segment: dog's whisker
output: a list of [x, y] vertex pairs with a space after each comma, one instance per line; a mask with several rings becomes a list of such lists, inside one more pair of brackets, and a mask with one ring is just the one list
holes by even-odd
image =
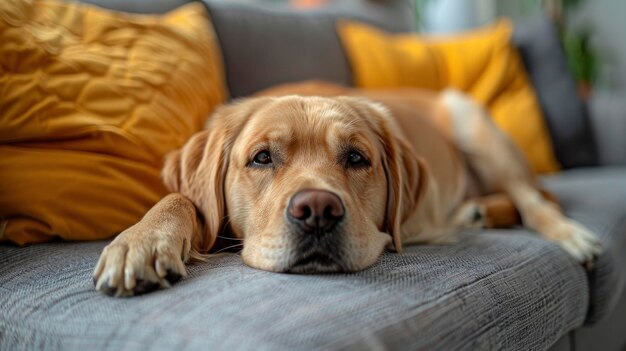
[[[222, 232], [220, 234], [224, 235], [226, 231], [226, 229], [230, 223], [231, 221], [231, 219], [227, 214], [224, 218], [224, 223], [222, 227]], [[218, 237], [224, 237], [219, 235], [218, 235]]]
[[238, 241], [242, 241], [245, 239], [237, 238], [228, 237], [224, 236], [218, 235], [215, 237], [227, 240]]
[[241, 244], [235, 244], [221, 249], [213, 253], [214, 254], [216, 254], [232, 248], [239, 247], [243, 247], [243, 243], [239, 243]]

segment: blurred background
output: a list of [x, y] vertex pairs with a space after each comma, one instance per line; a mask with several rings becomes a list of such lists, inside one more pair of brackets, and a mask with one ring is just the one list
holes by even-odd
[[[556, 130], [562, 130], [562, 137], [570, 142], [585, 133], [586, 144], [595, 144], [596, 151], [585, 151], [598, 154], [584, 159], [597, 159], [600, 164], [626, 164], [626, 103], [626, 35], [626, 22], [621, 18], [626, 11], [626, 1], [618, 0], [322, 0], [202, 0], [209, 8], [221, 43], [226, 65], [226, 77], [231, 97], [245, 96], [275, 84], [310, 79], [321, 79], [349, 85], [353, 83], [351, 73], [338, 39], [331, 29], [330, 18], [346, 17], [361, 20], [393, 33], [412, 31], [432, 35], [446, 35], [483, 26], [501, 17], [508, 17], [515, 23], [517, 44], [523, 55], [533, 55], [534, 61], [525, 63], [536, 88], [545, 87], [538, 94], [545, 110], [548, 103], [561, 118], [547, 120], [554, 138], [558, 139]], [[136, 13], [163, 13], [192, 0], [79, 0], [107, 8]], [[570, 145], [557, 152], [564, 166], [592, 164], [588, 162], [567, 163], [562, 159], [577, 154]], [[561, 89], [568, 98], [555, 99]], [[276, 47], [275, 56], [267, 49], [267, 45]], [[551, 22], [556, 32], [544, 25]]]
[[558, 26], [570, 66], [575, 75], [583, 95], [588, 95], [591, 89], [610, 90], [623, 90], [626, 86], [626, 24], [622, 16], [626, 11], [626, 2], [617, 0], [511, 0], [507, 1], [485, 0], [415, 0], [415, 6], [421, 31], [433, 33], [448, 33], [471, 28], [486, 24], [501, 16], [509, 17], [516, 21], [531, 21], [543, 12], [549, 16]]
[[[525, 22], [532, 21], [542, 14], [549, 15], [558, 26], [570, 66], [578, 82], [582, 96], [588, 98], [593, 89], [614, 91], [626, 89], [626, 22], [622, 19], [626, 11], [626, 1], [612, 0], [511, 0], [504, 1], [489, 0], [411, 0], [413, 13], [417, 26], [416, 31], [434, 34], [448, 34], [482, 26], [492, 22], [499, 17], [508, 17], [517, 22]], [[349, 8], [354, 5], [363, 6], [362, 2], [350, 0], [236, 0], [236, 2], [306, 9], [314, 9], [329, 6], [336, 8]], [[378, 4], [398, 2], [391, 0], [374, 0]], [[220, 0], [225, 3], [233, 0]]]

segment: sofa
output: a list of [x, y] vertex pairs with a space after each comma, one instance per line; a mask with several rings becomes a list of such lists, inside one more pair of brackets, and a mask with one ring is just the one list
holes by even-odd
[[[23, 247], [0, 244], [0, 350], [202, 350], [362, 349], [435, 350], [473, 349], [484, 350], [626, 350], [626, 156], [623, 137], [626, 133], [626, 104], [620, 95], [596, 93], [589, 102], [579, 100], [554, 28], [543, 18], [530, 24], [518, 23], [514, 38], [542, 107], [562, 172], [540, 177], [544, 186], [557, 196], [567, 215], [585, 224], [601, 239], [604, 250], [591, 269], [586, 269], [556, 245], [523, 228], [469, 231], [461, 233], [459, 243], [445, 246], [425, 245], [407, 247], [403, 254], [385, 253], [374, 266], [354, 274], [291, 275], [266, 272], [246, 267], [236, 253], [221, 254], [204, 263], [188, 265], [188, 276], [171, 288], [132, 298], [112, 298], [95, 291], [91, 273], [106, 242], [54, 242]], [[274, 4], [260, 5], [241, 2], [205, 1], [221, 45], [230, 97], [242, 97], [276, 84], [311, 79], [327, 80], [351, 86], [351, 70], [334, 30], [335, 19], [345, 16], [365, 21], [397, 33], [415, 29], [409, 1], [350, 0], [305, 13]], [[85, 0], [96, 5], [129, 12], [165, 12], [183, 4], [186, 0]]]

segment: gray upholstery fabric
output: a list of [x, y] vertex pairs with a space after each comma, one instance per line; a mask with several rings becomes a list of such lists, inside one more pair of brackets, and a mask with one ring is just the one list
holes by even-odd
[[334, 21], [330, 16], [315, 14], [291, 14], [287, 11], [276, 11], [239, 4], [209, 4], [212, 20], [219, 39], [225, 64], [227, 84], [232, 98], [246, 96], [276, 84], [312, 79], [321, 79], [345, 85], [351, 85], [351, 76], [348, 63], [334, 28]]
[[611, 310], [611, 314], [601, 321], [593, 325], [589, 325], [579, 328], [572, 332], [575, 338], [576, 350], [601, 350], [606, 351], [610, 350], [619, 351], [626, 351], [626, 319], [626, 291], [624, 291], [620, 300], [616, 306]]
[[[456, 246], [410, 246], [403, 255], [385, 254], [374, 267], [356, 274], [298, 275], [269, 273], [244, 266], [237, 254], [225, 254], [206, 263], [189, 266], [189, 276], [173, 288], [130, 299], [111, 298], [94, 292], [90, 273], [105, 242], [85, 243], [52, 243], [23, 248], [0, 245], [0, 350], [53, 349], [177, 349], [181, 350], [212, 349], [381, 349], [545, 349], [584, 321], [588, 308], [589, 294], [586, 273], [562, 249], [523, 230], [465, 232]], [[600, 236], [608, 250], [600, 257], [596, 274], [592, 276], [590, 321], [598, 320], [612, 308], [624, 284], [624, 253], [626, 249], [626, 169], [573, 170], [545, 180], [547, 187], [559, 195], [568, 214], [589, 226]]]
[[541, 105], [551, 136], [556, 157], [564, 168], [568, 168], [595, 165], [597, 162], [593, 137], [589, 124], [586, 107], [579, 97], [573, 77], [568, 66], [558, 34], [550, 21], [546, 18], [537, 18], [531, 23], [516, 23], [513, 41], [519, 50]]
[[266, 88], [279, 84], [313, 79], [334, 82], [344, 85], [352, 85], [352, 76], [348, 62], [335, 29], [336, 18], [344, 16], [372, 22], [391, 31], [410, 31], [413, 25], [409, 9], [409, 2], [401, 1], [378, 2], [372, 1], [350, 1], [354, 6], [334, 6], [330, 8], [306, 12], [277, 7], [265, 7], [246, 4], [206, 0], [213, 23], [220, 42], [225, 64], [227, 81], [230, 93], [233, 98], [249, 95]]
[[[544, 349], [567, 331], [583, 323], [588, 297], [585, 273], [558, 248], [522, 231], [493, 231], [480, 233], [465, 233], [459, 245], [410, 247], [405, 255], [388, 254], [372, 269], [353, 275], [319, 275], [303, 276], [267, 273], [244, 267], [237, 255], [225, 255], [208, 263], [189, 267], [190, 277], [171, 289], [132, 299], [114, 299], [95, 293], [90, 280], [91, 270], [104, 243], [62, 243], [39, 245], [23, 249], [0, 245], [0, 349], [12, 350], [49, 349], [254, 349], [315, 348], [334, 349], [383, 346], [401, 349], [520, 349]], [[568, 214], [591, 227], [602, 239], [607, 251], [599, 260], [597, 273], [591, 277], [591, 298], [590, 321], [595, 321], [612, 311], [616, 299], [624, 293], [626, 238], [626, 169], [618, 170], [573, 170], [545, 182], [559, 195]]]
[[594, 134], [597, 145], [599, 161], [600, 165], [619, 165], [626, 166], [626, 91], [611, 93], [596, 92], [590, 102], [590, 115]]
[[111, 298], [95, 292], [91, 280], [91, 272], [104, 243], [63, 243], [39, 245], [27, 248], [0, 247], [0, 350], [65, 349], [243, 350], [378, 348], [382, 346], [397, 349], [543, 349], [555, 342], [564, 333], [582, 324], [587, 307], [588, 293], [584, 273], [562, 250], [529, 234], [518, 231], [468, 234], [459, 245], [441, 247], [427, 246], [409, 248], [404, 255], [388, 254], [374, 267], [361, 273], [349, 275], [294, 275], [263, 272], [244, 266], [237, 254], [229, 254], [189, 268], [190, 276], [171, 289], [129, 299]]
[[590, 168], [584, 169], [571, 170], [544, 180], [549, 190], [556, 194], [568, 215], [586, 225], [601, 238], [605, 251], [598, 259], [596, 271], [590, 275], [591, 293], [591, 305], [587, 322], [592, 323], [599, 321], [612, 311], [620, 297], [624, 294], [626, 282], [626, 168]]

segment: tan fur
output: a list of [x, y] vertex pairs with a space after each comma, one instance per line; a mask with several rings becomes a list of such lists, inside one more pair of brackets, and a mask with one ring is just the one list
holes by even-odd
[[[350, 271], [360, 270], [374, 263], [388, 244], [401, 252], [403, 243], [445, 243], [454, 241], [454, 233], [463, 228], [511, 225], [519, 221], [560, 245], [579, 261], [590, 260], [600, 249], [597, 240], [583, 226], [564, 217], [557, 205], [541, 194], [525, 160], [511, 142], [493, 126], [484, 109], [462, 94], [452, 91], [438, 93], [406, 89], [379, 91], [362, 91], [325, 83], [315, 82], [269, 89], [257, 97], [225, 106], [215, 113], [205, 131], [199, 132], [181, 149], [168, 154], [163, 171], [164, 182], [173, 193], [162, 200], [138, 223], [121, 234], [104, 250], [94, 273], [98, 290], [123, 296], [137, 293], [137, 280], [156, 282], [160, 286], [168, 286], [167, 271], [185, 275], [183, 263], [215, 248], [216, 239], [226, 237], [243, 244], [242, 258], [247, 265], [270, 271], [288, 271], [298, 259], [298, 239], [285, 217], [285, 211], [292, 196], [301, 190], [314, 189], [332, 192], [340, 198], [347, 214], [338, 229], [341, 270]], [[356, 148], [369, 158], [370, 166], [358, 169], [347, 168], [339, 157], [348, 148]], [[250, 161], [259, 150], [269, 150], [274, 162], [271, 169], [250, 168]]]

